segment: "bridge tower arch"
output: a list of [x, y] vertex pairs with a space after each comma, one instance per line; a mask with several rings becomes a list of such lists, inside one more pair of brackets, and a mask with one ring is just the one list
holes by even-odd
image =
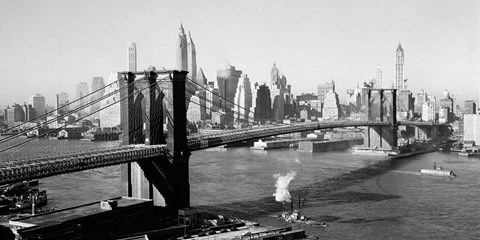
[[[147, 72], [124, 73], [123, 79], [120, 80], [120, 97], [126, 100], [121, 102], [122, 145], [129, 145], [141, 144], [150, 145], [166, 144], [169, 151], [168, 156], [161, 156], [142, 160], [122, 165], [122, 184], [121, 193], [126, 196], [140, 198], [153, 199], [156, 206], [165, 206], [171, 209], [178, 209], [190, 206], [190, 190], [188, 165], [190, 154], [187, 148], [187, 142], [185, 92], [186, 71], [153, 71]], [[169, 74], [169, 80], [161, 82], [157, 79], [159, 73]], [[164, 136], [164, 119], [167, 119], [167, 140]], [[167, 102], [163, 101], [166, 96]]]
[[377, 89], [365, 88], [363, 91], [363, 103], [364, 109], [362, 117], [362, 120], [371, 121], [389, 121], [389, 126], [367, 126], [364, 130], [364, 147], [371, 148], [377, 148], [389, 150], [398, 146], [398, 138], [397, 134], [398, 130], [397, 113], [396, 115], [397, 108], [396, 103], [397, 93], [397, 89]]

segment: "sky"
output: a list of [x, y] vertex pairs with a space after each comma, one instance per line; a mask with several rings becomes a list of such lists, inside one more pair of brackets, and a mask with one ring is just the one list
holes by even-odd
[[93, 76], [101, 76], [107, 79], [111, 72], [127, 70], [127, 46], [129, 42], [137, 42], [138, 69], [142, 70], [151, 65], [171, 69], [175, 67], [175, 47], [180, 23], [190, 32], [197, 49], [197, 65], [203, 69], [208, 80], [215, 81], [217, 69], [230, 64], [248, 74], [251, 82], [268, 82], [274, 61], [296, 95], [303, 93], [315, 93], [317, 84], [335, 79], [337, 92], [342, 102], [346, 99], [346, 90], [376, 77], [377, 64], [381, 66], [383, 73], [383, 87], [390, 87], [394, 76], [395, 52], [400, 41], [405, 51], [405, 76], [408, 80], [408, 89], [415, 93], [423, 89], [428, 93], [441, 97], [446, 88], [459, 101], [478, 98], [480, 89], [480, 0], [346, 0], [330, 1], [316, 0], [276, 1], [268, 0], [146, 1], [109, 0], [2, 0], [0, 4], [0, 70], [2, 77], [0, 88], [0, 105], [28, 102], [28, 97], [38, 93], [44, 95], [48, 104], [54, 105], [55, 93], [67, 92], [72, 100], [77, 83], [84, 81], [91, 86]]

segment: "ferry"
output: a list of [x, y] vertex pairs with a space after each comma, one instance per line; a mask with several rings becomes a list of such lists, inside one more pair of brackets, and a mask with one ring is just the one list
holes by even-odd
[[463, 148], [459, 153], [458, 152], [459, 156], [472, 157], [480, 157], [480, 148], [478, 147], [471, 147], [469, 148]]
[[435, 149], [432, 144], [426, 143], [414, 143], [416, 144], [411, 144], [395, 148], [391, 151], [388, 153], [388, 157], [394, 159], [412, 156], [416, 155], [435, 151]]

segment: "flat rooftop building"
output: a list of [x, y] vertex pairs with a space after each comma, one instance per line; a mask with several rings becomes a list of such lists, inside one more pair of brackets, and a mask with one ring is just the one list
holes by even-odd
[[9, 223], [12, 229], [23, 239], [112, 239], [137, 232], [147, 231], [160, 226], [161, 222], [158, 212], [154, 206], [152, 200], [123, 197], [119, 197], [103, 201], [95, 202], [61, 210], [10, 220]]

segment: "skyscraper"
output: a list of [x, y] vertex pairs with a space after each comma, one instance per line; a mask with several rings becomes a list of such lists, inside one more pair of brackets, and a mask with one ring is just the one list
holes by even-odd
[[137, 71], [137, 56], [136, 43], [134, 42], [130, 42], [128, 46], [128, 71], [134, 72]]
[[196, 81], [197, 77], [197, 71], [196, 54], [196, 50], [195, 45], [193, 42], [190, 31], [189, 30], [189, 34], [187, 42], [187, 57], [188, 73], [187, 77], [193, 81]]
[[395, 77], [394, 84], [393, 88], [401, 90], [405, 89], [404, 76], [404, 51], [401, 45], [401, 43], [399, 43], [399, 44], [396, 51], [396, 55], [395, 72]]
[[65, 114], [69, 111], [69, 107], [68, 105], [69, 103], [68, 94], [64, 92], [63, 92], [56, 94], [56, 103], [55, 107], [56, 111], [55, 113], [56, 116], [60, 116]]
[[[76, 89], [76, 93], [75, 100], [77, 100], [76, 106], [79, 107], [86, 106], [84, 105], [88, 104], [89, 100], [86, 96], [87, 96], [89, 92], [88, 85], [86, 82], [81, 82], [77, 84]], [[85, 108], [78, 111], [79, 115], [82, 116], [85, 114], [88, 108]]]
[[45, 116], [41, 117], [46, 113], [45, 110], [45, 97], [39, 94], [37, 94], [35, 95], [30, 97], [29, 100], [29, 104], [32, 105], [35, 110], [37, 118], [38, 116], [40, 121], [41, 120], [45, 119]]
[[242, 74], [240, 79], [239, 79], [236, 91], [235, 99], [234, 100], [235, 104], [235, 108], [234, 113], [235, 120], [248, 121], [250, 108], [252, 105], [252, 93], [251, 84], [247, 74]]
[[[120, 84], [116, 81], [122, 77], [118, 72], [113, 72], [115, 73], [111, 73], [107, 81], [107, 85], [109, 85], [105, 90], [105, 95], [113, 94], [106, 98], [101, 101], [101, 106], [102, 110], [100, 112], [99, 110], [100, 127], [104, 128], [105, 127], [116, 127], [120, 125], [120, 104], [118, 103], [116, 104], [114, 103], [120, 101], [119, 85]], [[117, 91], [117, 93], [115, 94], [112, 93]]]
[[322, 114], [324, 120], [335, 120], [339, 118], [339, 102], [338, 95], [333, 90], [329, 90], [325, 95]]
[[270, 120], [271, 106], [270, 90], [269, 90], [268, 86], [264, 85], [261, 85], [256, 88], [257, 93], [256, 91], [255, 116], [255, 121], [258, 121], [262, 123], [265, 123], [265, 121]]
[[233, 104], [237, 86], [240, 76], [241, 78], [242, 70], [236, 70], [234, 66], [227, 66], [223, 69], [217, 70], [217, 82], [220, 94], [222, 101], [221, 106], [224, 111], [228, 109], [233, 109]]
[[[92, 84], [92, 91], [91, 102], [93, 102], [100, 98], [104, 96], [105, 90], [105, 84], [103, 78], [104, 77], [93, 77]], [[100, 109], [101, 105], [101, 103], [100, 102], [96, 102], [91, 105], [91, 113], [92, 113]], [[100, 118], [98, 112], [91, 115], [91, 118], [96, 119]], [[98, 91], [95, 93], [93, 92]]]
[[176, 70], [181, 70], [188, 71], [188, 66], [187, 41], [186, 35], [182, 23], [179, 29], [179, 33], [177, 37], [176, 58]]
[[330, 83], [326, 82], [325, 84], [318, 84], [317, 88], [317, 92], [318, 100], [320, 100], [323, 102], [325, 99], [326, 94], [331, 90], [334, 92], [335, 92], [335, 82], [332, 78], [332, 80]]

